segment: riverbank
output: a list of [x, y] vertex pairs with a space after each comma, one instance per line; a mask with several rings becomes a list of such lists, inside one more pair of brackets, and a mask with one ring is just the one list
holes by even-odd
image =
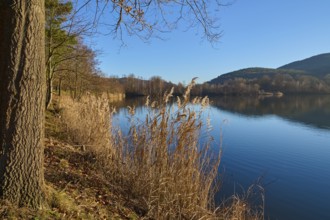
[[[45, 207], [38, 211], [26, 209], [18, 209], [2, 202], [0, 210], [0, 218], [5, 219], [198, 219], [202, 217], [206, 219], [261, 219], [249, 206], [247, 202], [235, 197], [219, 208], [214, 207], [212, 202], [214, 194], [213, 182], [216, 175], [218, 163], [209, 165], [215, 167], [211, 170], [205, 170], [209, 157], [203, 158], [195, 149], [197, 128], [193, 127], [199, 120], [194, 111], [184, 116], [183, 112], [173, 119], [172, 129], [181, 127], [181, 130], [173, 130], [172, 134], [176, 133], [181, 135], [180, 142], [175, 142], [180, 149], [174, 154], [167, 154], [170, 144], [166, 145], [164, 132], [167, 125], [171, 125], [170, 114], [165, 112], [165, 108], [160, 108], [163, 120], [156, 123], [159, 118], [158, 114], [150, 115], [149, 122], [146, 127], [135, 127], [131, 136], [116, 138], [108, 136], [110, 127], [109, 118], [111, 112], [106, 100], [90, 96], [79, 101], [74, 101], [67, 97], [56, 98], [52, 109], [46, 113], [45, 166], [45, 190], [46, 198]], [[125, 158], [123, 153], [129, 148], [133, 150], [129, 158]], [[207, 100], [199, 100], [202, 105], [207, 105]], [[134, 116], [134, 108], [130, 108], [130, 113]], [[181, 106], [186, 105], [186, 101], [182, 99]], [[131, 145], [124, 147], [126, 143], [136, 144]], [[148, 149], [154, 153], [148, 154]], [[142, 137], [152, 137], [147, 139]]]

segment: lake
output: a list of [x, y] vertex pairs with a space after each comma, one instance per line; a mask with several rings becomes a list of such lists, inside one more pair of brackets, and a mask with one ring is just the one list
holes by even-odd
[[[330, 121], [330, 96], [284, 96], [279, 98], [220, 97], [210, 99], [212, 103], [208, 111], [213, 128], [212, 135], [215, 139], [213, 150], [218, 149], [221, 141], [223, 152], [219, 173], [221, 175], [222, 187], [215, 200], [219, 202], [235, 193], [242, 194], [252, 184], [259, 180], [265, 191], [265, 211], [266, 219], [288, 219], [293, 220], [330, 219]], [[142, 115], [146, 113], [143, 105], [145, 98], [141, 99], [127, 100], [118, 104], [118, 112], [115, 119], [124, 129], [126, 125], [125, 121], [127, 112], [125, 105], [135, 105], [137, 114]]]

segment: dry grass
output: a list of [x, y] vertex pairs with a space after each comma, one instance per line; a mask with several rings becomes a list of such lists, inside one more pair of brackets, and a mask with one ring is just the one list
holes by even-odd
[[250, 186], [244, 194], [238, 195], [234, 195], [229, 198], [222, 203], [220, 207], [218, 207], [218, 213], [217, 215], [223, 219], [234, 220], [257, 220], [264, 219], [264, 203], [265, 205], [264, 196], [264, 189], [261, 185], [260, 180], [258, 182]]
[[[164, 95], [162, 102], [152, 102], [147, 98], [146, 107], [150, 110], [143, 121], [139, 120], [135, 115], [135, 108], [130, 106], [130, 126], [128, 134], [124, 134], [120, 129], [112, 127], [111, 122], [112, 113], [106, 99], [96, 98], [91, 96], [85, 97], [77, 103], [67, 97], [61, 99], [60, 105], [63, 109], [61, 118], [71, 142], [77, 145], [86, 146], [88, 151], [96, 156], [98, 165], [108, 180], [114, 185], [120, 186], [129, 201], [138, 204], [139, 208], [136, 212], [144, 218], [157, 219], [227, 219], [224, 214], [215, 209], [213, 201], [217, 188], [215, 182], [220, 161], [220, 154], [212, 155], [209, 147], [212, 139], [207, 133], [209, 125], [202, 120], [203, 112], [208, 105], [208, 98], [196, 98], [190, 104], [189, 95], [193, 82], [188, 87], [182, 99], [178, 98], [175, 107], [168, 104], [174, 90]], [[200, 143], [201, 134], [206, 141], [205, 143]], [[241, 207], [236, 204], [231, 207]], [[202, 129], [205, 125], [207, 129]]]
[[[117, 188], [110, 183], [102, 174], [98, 169], [96, 158], [87, 151], [83, 152], [65, 143], [52, 139], [46, 140], [45, 157], [45, 178], [47, 186], [46, 189], [46, 196], [48, 207], [44, 211], [48, 216], [48, 218], [42, 216], [38, 213], [33, 214], [40, 219], [135, 219], [129, 216], [138, 218], [134, 211], [135, 206], [130, 206]], [[32, 219], [24, 217], [23, 219]]]
[[108, 101], [107, 99], [103, 97], [85, 96], [80, 99], [82, 100], [76, 101], [72, 100], [69, 96], [62, 96], [59, 102], [59, 107], [61, 110], [61, 118], [68, 141], [74, 145], [79, 145], [85, 150], [93, 151], [98, 154], [102, 153], [106, 150], [111, 150], [112, 146], [112, 137], [110, 133], [111, 129], [111, 113]]

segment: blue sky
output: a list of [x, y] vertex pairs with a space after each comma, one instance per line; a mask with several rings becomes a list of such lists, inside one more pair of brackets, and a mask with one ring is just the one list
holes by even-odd
[[322, 53], [330, 52], [330, 0], [235, 0], [233, 4], [220, 10], [220, 22], [223, 35], [219, 42], [214, 47], [206, 41], [201, 40], [201, 37], [196, 35], [196, 30], [192, 29], [186, 32], [179, 29], [163, 36], [167, 40], [151, 39], [151, 43], [145, 43], [135, 37], [125, 38], [126, 47], [120, 47], [121, 42], [109, 36], [100, 35], [93, 38], [94, 48], [102, 52], [98, 57], [100, 68], [107, 76], [115, 75], [120, 77], [131, 73], [146, 79], [156, 75], [173, 82], [188, 82], [194, 77], [199, 77], [198, 83], [207, 81], [227, 72], [249, 67], [266, 67], [275, 68], [288, 63]]

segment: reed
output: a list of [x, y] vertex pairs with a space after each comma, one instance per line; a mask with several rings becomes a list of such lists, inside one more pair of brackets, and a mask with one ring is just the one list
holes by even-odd
[[147, 98], [145, 105], [148, 111], [143, 120], [137, 118], [134, 107], [129, 107], [129, 113], [130, 129], [126, 134], [118, 128], [112, 126], [111, 119], [113, 114], [106, 99], [89, 96], [85, 97], [80, 101], [76, 102], [67, 98], [60, 101], [63, 108], [61, 117], [71, 141], [78, 145], [83, 145], [96, 156], [98, 165], [101, 171], [113, 185], [119, 186], [129, 201], [139, 206], [139, 214], [144, 217], [154, 219], [217, 219], [221, 216], [219, 210], [215, 209], [213, 200], [218, 187], [216, 183], [218, 168], [220, 161], [220, 153], [214, 154], [210, 148], [212, 138], [209, 134], [210, 128], [209, 120], [205, 120], [203, 113], [207, 108], [209, 103], [209, 98], [196, 98], [190, 101], [190, 91], [195, 82], [191, 82], [182, 98], [177, 97], [175, 106], [168, 103], [173, 97], [173, 89], [164, 95], [163, 100], [156, 102]]
[[68, 96], [61, 96], [59, 103], [59, 107], [61, 114], [61, 120], [68, 140], [71, 144], [81, 146], [85, 150], [98, 154], [102, 154], [106, 150], [111, 150], [112, 146], [112, 136], [110, 132], [112, 127], [111, 118], [112, 113], [108, 103], [108, 99], [104, 97], [96, 97], [92, 95], [87, 95], [82, 97], [79, 101], [75, 100]]
[[115, 156], [117, 164], [109, 164], [109, 167], [116, 167], [120, 172], [108, 169], [109, 177], [120, 182], [129, 189], [129, 194], [137, 198], [143, 198], [149, 216], [156, 219], [186, 219], [208, 217], [212, 216], [211, 207], [213, 196], [214, 179], [216, 178], [220, 157], [219, 155], [210, 155], [209, 149], [210, 145], [209, 141], [200, 146], [199, 141], [203, 125], [202, 114], [208, 104], [208, 98], [194, 100], [194, 105], [202, 106], [197, 111], [195, 106], [189, 104], [189, 98], [187, 94], [183, 100], [178, 99], [176, 107], [167, 104], [172, 95], [172, 91], [165, 95], [161, 103], [152, 102], [147, 98], [146, 107], [150, 108], [148, 113], [145, 117], [144, 121], [139, 121], [134, 114], [134, 108], [130, 109], [130, 119], [131, 123], [128, 135], [124, 136], [119, 132], [116, 139], [116, 154]]

